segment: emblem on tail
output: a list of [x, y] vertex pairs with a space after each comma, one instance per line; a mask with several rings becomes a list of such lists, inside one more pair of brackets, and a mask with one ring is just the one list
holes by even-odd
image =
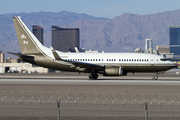
[[21, 36], [22, 41], [24, 39], [28, 39], [27, 38], [23, 33]]

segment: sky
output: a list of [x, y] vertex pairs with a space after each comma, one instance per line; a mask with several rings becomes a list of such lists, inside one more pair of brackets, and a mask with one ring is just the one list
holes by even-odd
[[180, 9], [180, 0], [2, 0], [0, 6], [0, 15], [10, 13], [19, 13], [23, 12], [27, 13], [34, 12], [38, 12], [42, 11], [47, 12], [56, 12], [65, 11], [81, 13], [85, 13], [96, 17], [100, 17], [113, 18], [117, 16], [119, 16], [125, 13], [139, 14], [141, 15], [159, 13], [157, 12], [173, 11], [179, 9]]

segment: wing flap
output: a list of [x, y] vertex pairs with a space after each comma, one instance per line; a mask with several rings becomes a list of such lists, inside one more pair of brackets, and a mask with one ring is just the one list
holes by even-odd
[[70, 62], [77, 68], [75, 69], [81, 69], [82, 70], [83, 69], [85, 71], [94, 71], [92, 70], [98, 71], [102, 71], [104, 69], [104, 65], [93, 64], [89, 63], [82, 62], [78, 62], [72, 61], [74, 62]]

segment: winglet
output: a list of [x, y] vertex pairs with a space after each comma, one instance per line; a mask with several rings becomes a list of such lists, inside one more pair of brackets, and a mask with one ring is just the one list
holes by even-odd
[[50, 47], [55, 59], [58, 60], [64, 60], [62, 59], [61, 58], [53, 48], [54, 47]]
[[79, 51], [76, 46], [75, 49], [76, 53], [79, 53]]

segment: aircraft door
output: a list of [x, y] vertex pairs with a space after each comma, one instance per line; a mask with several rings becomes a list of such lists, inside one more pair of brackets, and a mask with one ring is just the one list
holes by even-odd
[[153, 57], [151, 57], [150, 60], [151, 63], [154, 63], [155, 62], [155, 58]]

